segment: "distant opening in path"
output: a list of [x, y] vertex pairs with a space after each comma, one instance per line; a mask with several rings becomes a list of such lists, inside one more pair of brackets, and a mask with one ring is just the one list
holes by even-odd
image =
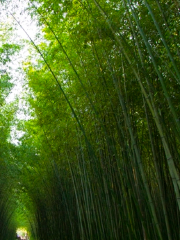
[[16, 239], [23, 240], [29, 240], [29, 238], [26, 228], [18, 228], [16, 231]]

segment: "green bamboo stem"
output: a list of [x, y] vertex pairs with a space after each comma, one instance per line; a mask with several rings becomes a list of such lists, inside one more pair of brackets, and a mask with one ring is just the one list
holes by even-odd
[[[179, 191], [177, 191], [177, 187], [176, 184], [178, 184], [180, 188], [179, 181], [179, 177], [173, 161], [168, 145], [165, 139], [162, 127], [160, 125], [159, 115], [154, 103], [153, 96], [152, 98], [151, 90], [149, 91], [149, 95], [151, 99], [152, 105], [151, 105], [149, 101], [148, 98], [149, 98], [146, 93], [144, 89], [143, 88], [142, 84], [139, 82], [142, 89], [145, 95], [143, 96], [146, 96], [146, 100], [154, 117], [154, 119], [158, 128], [161, 138], [163, 142], [163, 145], [165, 149], [166, 155], [168, 161], [168, 165], [171, 173], [172, 180], [173, 180], [176, 191], [178, 204], [179, 206]], [[150, 84], [147, 78], [146, 79], [147, 80], [149, 87], [150, 85]], [[153, 109], [155, 110], [155, 114], [153, 114]], [[174, 178], [176, 178], [176, 182], [175, 184]], [[138, 54], [141, 56], [141, 53]], [[137, 23], [137, 19], [136, 17], [136, 21]], [[137, 50], [140, 51], [140, 49]], [[143, 66], [143, 61], [142, 64]], [[150, 104], [151, 106], [150, 108]], [[172, 170], [173, 168], [173, 172]], [[145, 38], [145, 35], [144, 36]]]
[[143, 97], [143, 99], [145, 112], [148, 125], [149, 134], [151, 145], [153, 156], [154, 163], [157, 175], [158, 184], [160, 192], [161, 199], [163, 207], [163, 209], [165, 220], [167, 230], [168, 238], [170, 240], [172, 240], [170, 228], [169, 223], [166, 207], [165, 200], [163, 194], [163, 188], [161, 178], [159, 171], [159, 168], [157, 163], [157, 159], [156, 155], [153, 141], [153, 137], [151, 131], [150, 125], [149, 118], [147, 110], [146, 103], [144, 99]]
[[167, 44], [163, 34], [162, 33], [161, 29], [160, 28], [158, 22], [157, 22], [153, 12], [148, 2], [146, 1], [148, 0], [144, 0], [146, 6], [153, 20], [154, 24], [155, 25], [160, 36], [166, 50], [170, 60], [173, 66], [178, 78], [175, 78], [179, 81], [177, 82], [180, 83], [180, 73], [178, 69], [174, 59]]
[[154, 57], [152, 49], [143, 30], [140, 25], [139, 22], [138, 18], [129, 0], [127, 0], [131, 10], [132, 10], [132, 14], [137, 25], [140, 33], [143, 39], [149, 54], [151, 57], [153, 65], [156, 71], [162, 86], [162, 88], [166, 97], [168, 103], [171, 111], [174, 118], [173, 118], [176, 125], [179, 133], [180, 133], [180, 125], [179, 120], [174, 107], [171, 100], [166, 88], [165, 83], [164, 85], [164, 80], [161, 73], [160, 72], [158, 68], [158, 66]]
[[[137, 160], [142, 177], [145, 187], [148, 198], [152, 213], [154, 219], [158, 234], [160, 239], [162, 239], [162, 237], [158, 222], [154, 206], [150, 193], [149, 188], [144, 172], [139, 151], [137, 147], [137, 144], [134, 138], [132, 130], [130, 121], [127, 115], [126, 108], [122, 99], [121, 93], [120, 95], [119, 93], [119, 97], [121, 105], [126, 121], [131, 138], [133, 148], [134, 148], [137, 159]], [[98, 8], [101, 13], [108, 23], [109, 26], [113, 33], [114, 33], [114, 31], [112, 27], [108, 18], [100, 6], [96, 1], [97, 0], [93, 0], [95, 4]], [[123, 51], [124, 54], [129, 63], [131, 63], [131, 61], [129, 57], [125, 51]], [[117, 36], [116, 39], [120, 45], [121, 47], [122, 50], [123, 48], [123, 46], [120, 40], [119, 40]], [[133, 71], [137, 77], [138, 80], [139, 78], [136, 72], [134, 68], [133, 67]], [[116, 36], [115, 33], [114, 35]], [[142, 87], [142, 84], [141, 85]]]
[[[177, 201], [180, 208], [180, 204], [179, 191], [177, 185], [178, 184], [180, 188], [180, 180], [171, 155], [168, 145], [166, 141], [163, 133], [162, 128], [160, 125], [159, 117], [157, 111], [154, 112], [153, 108], [149, 100], [149, 97], [146, 92], [135, 69], [128, 55], [124, 50], [123, 52], [130, 65], [131, 65], [134, 73], [136, 77], [147, 102], [153, 115], [153, 117], [155, 121], [161, 137], [165, 151], [169, 168], [174, 186], [177, 198]], [[97, 2], [94, 0], [95, 3], [98, 7], [102, 15], [104, 16], [107, 21], [110, 28], [114, 34], [116, 36], [112, 27], [108, 18]], [[136, 15], [133, 12], [133, 15], [139, 27], [140, 31], [142, 30], [138, 23]], [[121, 47], [122, 51], [123, 50], [123, 46], [120, 40], [119, 40], [117, 36], [117, 41]], [[147, 45], [147, 47], [150, 51], [151, 54], [151, 52], [149, 44], [145, 41]], [[173, 110], [173, 115], [175, 114], [175, 119], [177, 119], [177, 117]], [[143, 34], [142, 35], [145, 39], [145, 35]], [[173, 107], [170, 109], [172, 110], [175, 108]], [[163, 86], [165, 86], [164, 83]], [[166, 89], [167, 88], [163, 89], [166, 90]]]

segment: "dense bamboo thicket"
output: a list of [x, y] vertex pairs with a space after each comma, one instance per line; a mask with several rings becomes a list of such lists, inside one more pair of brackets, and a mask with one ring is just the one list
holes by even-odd
[[5, 100], [12, 88], [12, 84], [10, 81], [11, 78], [9, 68], [9, 64], [13, 55], [19, 51], [19, 45], [9, 43], [8, 37], [12, 32], [12, 30], [8, 24], [2, 24], [0, 21], [0, 240], [10, 239], [14, 239], [15, 235], [16, 228], [16, 224], [12, 217], [14, 213], [16, 204], [16, 200], [11, 198], [13, 189], [14, 189], [13, 177], [16, 171], [13, 161], [12, 151], [14, 147], [9, 141], [10, 135], [11, 126], [13, 122], [14, 118], [14, 114], [17, 109], [16, 103], [11, 103], [7, 104]]
[[55, 239], [80, 240], [175, 240], [180, 238], [180, 161], [180, 94], [180, 58], [179, 43], [180, 21], [179, 15], [180, 5], [176, 0], [135, 1], [127, 0], [118, 1], [90, 0], [66, 0], [62, 1], [36, 0], [30, 0], [28, 12], [37, 18], [44, 35], [44, 42], [38, 45], [30, 38], [31, 44], [36, 51], [32, 50], [29, 59], [24, 63], [25, 81], [29, 88], [26, 98], [31, 110], [31, 120], [19, 122], [19, 128], [25, 132], [20, 145], [14, 148], [14, 161], [18, 163], [18, 171], [20, 198], [29, 215], [27, 219], [34, 238], [38, 240]]

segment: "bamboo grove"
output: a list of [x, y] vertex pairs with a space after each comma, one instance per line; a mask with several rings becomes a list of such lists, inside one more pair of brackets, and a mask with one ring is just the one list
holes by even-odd
[[[20, 27], [28, 34], [31, 51], [27, 60], [23, 65], [27, 91], [24, 96], [29, 107], [30, 120], [16, 120], [19, 129], [25, 132], [18, 145], [8, 142], [8, 134], [2, 141], [1, 152], [5, 152], [0, 163], [8, 170], [1, 168], [0, 187], [1, 185], [0, 217], [2, 224], [0, 228], [0, 238], [10, 240], [14, 231], [22, 221], [31, 233], [31, 239], [40, 240], [58, 239], [67, 240], [173, 240], [180, 239], [180, 81], [180, 44], [179, 40], [180, 26], [180, 5], [178, 0], [124, 0], [120, 1], [114, 0], [29, 0], [27, 12], [37, 19], [44, 38], [40, 43], [36, 44], [23, 26], [11, 15]], [[5, 120], [9, 124], [13, 125], [13, 120]]]

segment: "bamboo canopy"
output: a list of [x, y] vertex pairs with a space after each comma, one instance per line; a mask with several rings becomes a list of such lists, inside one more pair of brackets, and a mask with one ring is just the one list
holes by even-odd
[[[14, 30], [9, 26], [0, 26], [0, 64], [8, 69], [1, 71], [0, 84], [1, 88], [0, 97], [1, 108], [0, 113], [1, 135], [0, 152], [0, 196], [0, 219], [2, 224], [0, 228], [0, 240], [15, 240], [16, 229], [22, 227], [31, 240], [61, 239], [74, 240], [176, 240], [180, 239], [180, 83], [180, 14], [180, 5], [178, 0], [133, 0], [112, 1], [106, 0], [28, 0], [25, 11], [27, 15], [36, 20], [39, 32], [34, 40], [23, 22], [7, 4], [11, 4], [19, 10], [22, 0], [17, 4], [9, 0], [0, 2], [13, 23], [25, 33], [28, 39], [21, 44], [7, 42]], [[21, 55], [25, 45], [29, 50], [28, 56], [21, 64], [24, 88], [23, 98], [27, 107], [28, 119], [18, 119], [17, 115], [18, 107], [17, 100], [8, 105], [6, 98], [12, 88], [10, 65], [14, 55]], [[14, 127], [23, 133], [16, 144], [9, 141]]]

